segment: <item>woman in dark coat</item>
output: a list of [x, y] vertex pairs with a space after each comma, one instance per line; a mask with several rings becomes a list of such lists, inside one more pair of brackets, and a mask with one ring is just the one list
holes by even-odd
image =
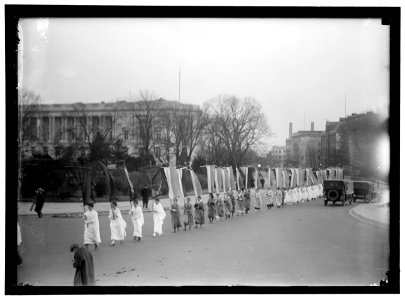
[[39, 218], [42, 218], [42, 210], [45, 200], [45, 191], [41, 188], [39, 188], [36, 192], [35, 207], [35, 212], [37, 212]]
[[224, 205], [223, 201], [220, 197], [220, 195], [221, 194], [217, 193], [216, 204], [217, 210], [217, 214], [219, 218], [223, 218], [224, 216]]
[[230, 200], [231, 204], [231, 212], [232, 218], [235, 212], [236, 202], [234, 194], [233, 195], [232, 191], [229, 191]]
[[202, 203], [201, 198], [199, 195], [196, 200], [196, 202], [194, 206], [194, 214], [195, 228], [197, 228], [197, 226], [199, 223], [201, 228], [205, 221], [205, 211], [203, 201]]
[[250, 192], [248, 188], [246, 188], [244, 196], [245, 200], [244, 203], [245, 211], [246, 215], [249, 211], [250, 209]]
[[208, 208], [208, 217], [210, 221], [210, 223], [212, 223], [216, 216], [216, 205], [213, 194], [211, 193], [209, 193], [209, 198], [207, 202]]
[[95, 285], [94, 268], [93, 259], [91, 254], [87, 248], [83, 247], [79, 247], [76, 243], [71, 245], [70, 250], [72, 252], [74, 252], [73, 267], [77, 269], [74, 278], [74, 286], [91, 286]]
[[180, 228], [182, 227], [180, 219], [180, 211], [179, 207], [177, 203], [177, 199], [175, 197], [172, 202], [171, 209], [171, 216], [173, 228], [174, 228], [174, 232]]

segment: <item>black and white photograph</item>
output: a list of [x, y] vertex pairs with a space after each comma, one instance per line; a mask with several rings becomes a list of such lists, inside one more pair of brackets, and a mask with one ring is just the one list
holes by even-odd
[[270, 11], [268, 17], [257, 8], [249, 16], [243, 16], [243, 8], [231, 10], [228, 16], [206, 10], [196, 17], [192, 9], [189, 17], [172, 12], [131, 16], [122, 6], [123, 16], [42, 16], [35, 7], [38, 17], [22, 16], [16, 22], [16, 104], [13, 108], [18, 125], [13, 139], [16, 162], [9, 165], [17, 171], [10, 181], [18, 198], [6, 200], [18, 209], [7, 225], [16, 238], [16, 262], [6, 257], [10, 266], [16, 269], [15, 285], [19, 288], [91, 286], [102, 287], [313, 287], [367, 287], [369, 294], [393, 286], [392, 278], [399, 278], [399, 265], [395, 243], [399, 243], [399, 222], [392, 223], [393, 206], [399, 209], [399, 174], [392, 174], [392, 107], [392, 98], [400, 89], [392, 81], [393, 36], [392, 19], [381, 17], [373, 10], [360, 14], [349, 9], [349, 17], [342, 17], [333, 9], [329, 17], [315, 17], [285, 10], [280, 18]]

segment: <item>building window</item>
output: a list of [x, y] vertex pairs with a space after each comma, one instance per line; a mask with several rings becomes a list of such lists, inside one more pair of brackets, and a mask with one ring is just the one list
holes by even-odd
[[129, 130], [125, 129], [127, 130], [124, 130], [124, 140], [128, 140], [129, 138]]
[[43, 155], [47, 156], [48, 154], [48, 147], [43, 147]]

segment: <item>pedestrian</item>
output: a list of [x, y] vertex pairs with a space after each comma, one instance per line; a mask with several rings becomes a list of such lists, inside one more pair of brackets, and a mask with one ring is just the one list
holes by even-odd
[[230, 218], [232, 209], [231, 206], [232, 208], [230, 197], [228, 193], [224, 193], [224, 211], [225, 219], [226, 219]]
[[83, 217], [85, 222], [84, 237], [84, 244], [87, 250], [90, 244], [94, 244], [94, 249], [96, 250], [98, 246], [101, 242], [99, 226], [99, 220], [97, 211], [94, 210], [94, 204], [92, 203], [88, 203], [84, 205], [84, 213]]
[[94, 286], [95, 284], [94, 267], [92, 255], [89, 250], [85, 247], [80, 247], [76, 242], [70, 246], [70, 252], [74, 252], [73, 262], [73, 266], [76, 270], [73, 285], [76, 286]]
[[219, 193], [217, 193], [216, 196], [217, 196], [216, 200], [217, 214], [218, 218], [223, 218], [224, 216], [224, 204], [222, 198], [221, 198]]
[[121, 243], [119, 244], [123, 244], [124, 239], [126, 235], [126, 231], [125, 230], [127, 225], [125, 221], [122, 217], [121, 213], [118, 207], [117, 206], [117, 202], [113, 200], [111, 203], [111, 208], [109, 212], [110, 225], [111, 233], [111, 242], [110, 246], [114, 246], [116, 241]]
[[282, 194], [279, 186], [276, 191], [276, 204], [277, 208], [280, 208], [282, 204]]
[[235, 212], [236, 206], [236, 202], [235, 197], [232, 191], [230, 189], [228, 193], [229, 194], [231, 205], [231, 212], [232, 218]]
[[180, 211], [179, 207], [177, 203], [177, 198], [173, 198], [173, 200], [171, 200], [171, 216], [172, 224], [174, 231], [173, 231], [175, 234], [178, 230], [180, 229], [177, 229], [182, 227], [180, 219]]
[[210, 223], [212, 223], [216, 216], [216, 205], [213, 194], [211, 193], [209, 193], [209, 198], [207, 202], [208, 208], [208, 216]]
[[135, 200], [131, 201], [131, 208], [129, 212], [133, 224], [134, 232], [133, 230], [133, 235], [134, 241], [141, 241], [142, 235], [142, 228], [144, 224], [144, 219], [143, 212], [141, 208], [138, 204], [138, 200]]
[[244, 197], [244, 204], [245, 212], [247, 215], [250, 209], [250, 200], [251, 202], [250, 195], [250, 191], [247, 187], [245, 190]]
[[239, 216], [239, 214], [243, 215], [244, 213], [244, 197], [243, 192], [244, 191], [240, 190], [239, 191], [236, 204], [237, 208], [236, 210], [237, 212], [237, 216]]
[[163, 234], [162, 228], [163, 222], [166, 216], [166, 214], [164, 210], [162, 205], [159, 203], [159, 199], [157, 198], [155, 198], [152, 207], [153, 218], [154, 224], [154, 230], [153, 237], [157, 236], [156, 235], [156, 234], [161, 235]]
[[146, 209], [148, 208], [148, 186], [145, 184], [144, 188], [141, 191], [142, 198], [143, 204], [143, 208]]
[[194, 206], [195, 224], [195, 229], [199, 223], [201, 229], [202, 226], [205, 222], [205, 210], [204, 205], [202, 201], [200, 196], [198, 195], [196, 199], [196, 202]]
[[186, 198], [186, 202], [184, 205], [183, 224], [184, 222], [184, 231], [186, 231], [186, 227], [187, 225], [189, 226], [189, 230], [191, 230], [192, 225], [194, 224], [194, 220], [192, 210], [193, 207], [190, 201], [190, 197], [188, 197]]
[[269, 185], [268, 190], [266, 194], [266, 202], [267, 208], [268, 210], [272, 208], [274, 206], [273, 191], [272, 193], [271, 189]]
[[[36, 190], [36, 196], [33, 205], [35, 205], [35, 211], [38, 215], [39, 218], [42, 218], [43, 214], [42, 215], [42, 210], [44, 205], [45, 199], [45, 191], [41, 187]], [[32, 205], [31, 209], [32, 211], [32, 207], [33, 207]]]
[[256, 211], [260, 211], [262, 204], [262, 200], [260, 192], [258, 188], [256, 188], [255, 191], [255, 202], [254, 207]]
[[264, 186], [265, 180], [260, 173], [260, 179], [261, 189], [264, 189]]

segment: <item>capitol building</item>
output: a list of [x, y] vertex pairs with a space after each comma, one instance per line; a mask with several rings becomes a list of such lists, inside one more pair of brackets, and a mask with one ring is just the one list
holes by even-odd
[[199, 106], [161, 99], [160, 100], [131, 102], [124, 101], [93, 103], [47, 104], [39, 104], [27, 119], [29, 133], [22, 141], [21, 150], [24, 158], [29, 158], [36, 154], [48, 155], [56, 159], [60, 157], [67, 151], [74, 157], [85, 156], [88, 152], [90, 142], [94, 139], [98, 132], [105, 138], [111, 140], [121, 139], [128, 152], [128, 156], [139, 156], [144, 151], [141, 135], [145, 133], [140, 126], [150, 126], [151, 131], [149, 151], [156, 158], [162, 156], [167, 149], [167, 138], [174, 139], [173, 133], [168, 131], [167, 121], [169, 116], [178, 118], [185, 118], [189, 115], [201, 115], [201, 110]]

